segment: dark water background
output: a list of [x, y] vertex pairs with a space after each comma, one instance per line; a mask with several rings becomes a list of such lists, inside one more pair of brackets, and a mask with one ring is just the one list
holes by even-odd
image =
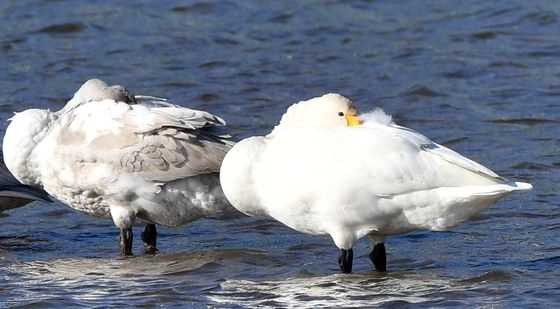
[[[554, 0], [526, 1], [132, 1], [43, 1], [0, 1], [0, 107], [1, 135], [12, 112], [34, 107], [59, 109], [85, 80], [95, 77], [126, 86], [136, 93], [162, 96], [185, 106], [207, 110], [225, 118], [240, 137], [268, 133], [291, 103], [336, 91], [352, 99], [363, 112], [381, 106], [402, 125], [408, 126], [512, 179], [531, 182], [536, 190], [508, 197], [466, 223], [447, 232], [417, 232], [387, 239], [389, 273], [375, 274], [367, 257], [370, 246], [364, 239], [355, 246], [354, 275], [338, 275], [337, 250], [328, 237], [299, 234], [279, 224], [245, 217], [229, 222], [202, 220], [181, 228], [159, 228], [159, 254], [118, 257], [117, 230], [111, 221], [96, 219], [62, 206], [37, 203], [0, 214], [0, 306], [33, 308], [77, 306], [254, 307], [386, 306], [415, 304], [424, 307], [554, 307], [560, 305], [560, 2]], [[140, 226], [136, 228], [135, 252], [141, 253]]]

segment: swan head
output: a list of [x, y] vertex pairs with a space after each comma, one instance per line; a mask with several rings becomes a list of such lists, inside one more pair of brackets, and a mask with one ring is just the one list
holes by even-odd
[[83, 84], [76, 92], [71, 100], [66, 104], [64, 108], [57, 112], [59, 116], [83, 103], [94, 101], [102, 101], [108, 99], [118, 102], [123, 102], [128, 104], [132, 104], [136, 103], [134, 95], [124, 87], [119, 85], [114, 85], [110, 86], [105, 82], [99, 79], [90, 79]]
[[290, 106], [287, 111], [282, 117], [280, 123], [275, 128], [273, 132], [286, 128], [319, 128], [323, 127], [327, 128], [353, 126], [361, 125], [362, 121], [357, 118], [357, 110], [353, 105], [350, 100], [339, 94], [330, 93], [325, 95], [305, 101], [301, 101]]

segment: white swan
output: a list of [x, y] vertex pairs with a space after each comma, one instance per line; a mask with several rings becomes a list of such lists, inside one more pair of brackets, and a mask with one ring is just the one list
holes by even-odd
[[375, 247], [370, 256], [378, 271], [386, 271], [385, 237], [418, 229], [446, 230], [464, 221], [514, 191], [532, 189], [529, 183], [509, 182], [485, 167], [433, 142], [424, 136], [410, 129], [394, 124], [390, 116], [379, 110], [356, 117], [356, 111], [349, 100], [337, 94], [328, 94], [321, 97], [291, 105], [279, 123], [269, 135], [244, 139], [232, 148], [223, 161], [220, 178], [224, 192], [233, 206], [248, 215], [275, 219], [296, 230], [311, 234], [329, 234], [341, 251], [339, 264], [343, 272], [352, 272], [352, 246], [361, 237], [368, 236]]
[[137, 217], [148, 224], [142, 236], [147, 251], [155, 251], [156, 237], [155, 224], [174, 226], [185, 224], [202, 217], [218, 217], [236, 210], [230, 207], [220, 187], [218, 172], [223, 157], [233, 144], [224, 128], [225, 121], [207, 112], [190, 109], [170, 104], [159, 98], [133, 95], [121, 86], [109, 86], [101, 80], [95, 79], [85, 82], [64, 108], [57, 112], [47, 110], [31, 109], [18, 113], [12, 118], [5, 135], [3, 147], [7, 168], [24, 184], [43, 189], [54, 197], [73, 208], [100, 217], [112, 217], [116, 226], [121, 229], [120, 243], [122, 254], [131, 255], [132, 237], [132, 225]]

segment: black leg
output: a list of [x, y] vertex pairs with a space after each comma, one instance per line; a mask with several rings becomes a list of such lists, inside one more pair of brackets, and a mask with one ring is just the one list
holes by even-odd
[[132, 243], [133, 241], [132, 228], [127, 228], [129, 229], [121, 229], [121, 233], [119, 237], [119, 240], [121, 252], [122, 255], [132, 255]]
[[338, 260], [339, 265], [342, 273], [351, 273], [352, 271], [353, 254], [353, 250], [351, 249], [347, 250], [343, 249], [341, 249], [341, 253]]
[[144, 243], [145, 251], [145, 253], [152, 254], [156, 253], [157, 252], [156, 243], [157, 236], [157, 232], [155, 224], [146, 224], [144, 232], [141, 233], [141, 237]]
[[372, 251], [369, 256], [373, 263], [377, 272], [385, 272], [386, 270], [386, 250], [384, 244], [385, 243], [379, 243], [374, 246], [374, 247]]

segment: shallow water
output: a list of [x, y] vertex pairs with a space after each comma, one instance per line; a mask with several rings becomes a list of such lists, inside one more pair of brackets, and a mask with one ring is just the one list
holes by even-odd
[[[37, 203], [0, 214], [0, 306], [35, 308], [70, 306], [104, 307], [110, 305], [185, 307], [357, 307], [370, 306], [473, 307], [552, 306], [560, 304], [560, 198], [560, 118], [560, 4], [556, 1], [298, 1], [189, 1], [83, 2], [45, 1], [0, 1], [0, 118], [2, 135], [11, 112], [34, 107], [59, 109], [86, 78], [97, 77], [127, 86], [132, 92], [162, 96], [186, 106], [208, 110], [224, 118], [239, 137], [267, 133], [291, 103], [330, 92], [338, 92], [351, 98], [363, 112], [382, 106], [399, 124], [408, 126], [510, 178], [533, 183], [535, 190], [506, 198], [464, 224], [446, 232], [421, 231], [387, 239], [389, 273], [375, 274], [367, 256], [371, 249], [364, 239], [355, 246], [354, 275], [338, 275], [337, 250], [328, 237], [303, 235], [274, 222], [260, 221], [245, 217], [226, 222], [202, 220], [181, 228], [159, 228], [159, 254], [153, 256], [138, 254], [131, 258], [118, 257], [117, 230], [110, 221], [93, 218], [62, 206]], [[135, 229], [134, 252], [141, 253], [140, 226]]]

